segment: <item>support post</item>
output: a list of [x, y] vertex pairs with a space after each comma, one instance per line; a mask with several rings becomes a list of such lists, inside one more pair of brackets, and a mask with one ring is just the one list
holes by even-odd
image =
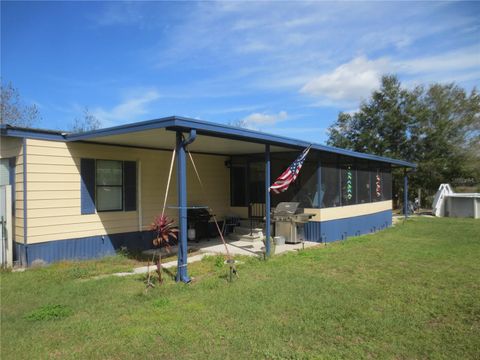
[[408, 171], [404, 170], [404, 216], [406, 220], [408, 217], [408, 179], [407, 172]]
[[195, 130], [191, 130], [189, 139], [185, 141], [183, 139], [183, 135], [181, 131], [176, 131], [176, 149], [177, 171], [177, 182], [178, 204], [178, 218], [179, 222], [178, 245], [178, 261], [176, 279], [177, 282], [181, 281], [188, 284], [191, 280], [187, 271], [187, 191], [186, 168], [186, 155], [185, 148], [189, 143], [193, 142], [196, 136]]
[[270, 248], [271, 227], [270, 210], [271, 212], [270, 197], [270, 188], [269, 190], [271, 180], [270, 179], [270, 146], [268, 143], [265, 147], [265, 218], [266, 226], [265, 233], [266, 239], [265, 243], [266, 257], [270, 256], [271, 249]]
[[317, 165], [317, 189], [318, 195], [317, 197], [318, 201], [317, 208], [321, 208], [322, 206], [323, 197], [322, 194], [322, 175], [321, 160], [318, 160]]

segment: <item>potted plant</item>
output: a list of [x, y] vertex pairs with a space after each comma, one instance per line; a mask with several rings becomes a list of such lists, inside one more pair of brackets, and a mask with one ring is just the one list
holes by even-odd
[[[163, 281], [162, 276], [162, 258], [161, 247], [164, 247], [167, 252], [170, 253], [171, 243], [172, 239], [177, 240], [178, 228], [174, 224], [173, 220], [162, 214], [155, 217], [154, 222], [151, 224], [150, 229], [155, 232], [156, 236], [153, 240], [153, 245], [160, 249], [154, 253], [152, 259], [153, 263], [156, 255], [158, 255], [156, 265], [160, 285]], [[151, 285], [150, 281], [150, 274], [147, 286]]]

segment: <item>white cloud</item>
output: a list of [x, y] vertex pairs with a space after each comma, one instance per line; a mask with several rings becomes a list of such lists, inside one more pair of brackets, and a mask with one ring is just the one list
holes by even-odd
[[381, 75], [390, 70], [388, 60], [383, 58], [376, 60], [368, 60], [365, 56], [360, 56], [347, 63], [340, 65], [332, 71], [314, 78], [309, 81], [302, 87], [300, 92], [312, 96], [324, 98], [328, 100], [342, 102], [355, 102], [369, 95], [372, 90], [378, 87]]
[[351, 106], [368, 97], [374, 89], [379, 88], [381, 76], [387, 73], [397, 73], [408, 84], [434, 81], [438, 82], [467, 81], [478, 77], [480, 66], [480, 59], [478, 48], [474, 46], [456, 50], [438, 55], [393, 60], [389, 58], [368, 59], [364, 56], [359, 56], [348, 62], [340, 65], [331, 71], [314, 77], [307, 81], [299, 92], [315, 98], [319, 101], [315, 105], [339, 105], [344, 107]]
[[160, 98], [160, 94], [154, 89], [149, 89], [140, 94], [132, 95], [117, 105], [109, 109], [98, 107], [92, 110], [92, 113], [98, 118], [106, 124], [111, 125], [117, 123], [131, 121], [140, 121], [139, 117], [148, 113], [148, 106], [156, 100]]
[[460, 71], [470, 69], [478, 69], [480, 66], [480, 46], [473, 46], [438, 55], [411, 59], [402, 61], [396, 61], [393, 66], [402, 72], [413, 74], [452, 71]]
[[279, 122], [287, 120], [288, 116], [287, 111], [281, 111], [277, 114], [273, 114], [261, 113], [257, 112], [249, 115], [242, 119], [245, 123], [254, 127], [260, 127], [266, 125], [273, 125]]

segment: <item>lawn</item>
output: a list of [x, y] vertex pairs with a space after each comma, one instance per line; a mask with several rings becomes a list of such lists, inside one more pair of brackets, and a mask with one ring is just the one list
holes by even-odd
[[94, 359], [181, 358], [236, 359], [257, 358], [276, 359], [337, 358], [341, 359], [378, 358], [410, 359], [415, 358], [478, 359], [480, 354], [480, 221], [464, 219], [438, 219], [416, 218], [379, 233], [272, 258], [266, 262], [255, 259], [242, 259], [237, 280], [229, 284], [225, 279], [227, 271], [215, 257], [191, 265], [188, 270], [197, 279], [190, 285], [176, 284], [171, 280], [145, 294], [142, 276], [121, 278], [109, 277], [92, 280], [92, 276], [132, 267], [130, 262], [119, 256], [95, 262], [66, 263], [19, 273], [1, 273], [1, 359]]

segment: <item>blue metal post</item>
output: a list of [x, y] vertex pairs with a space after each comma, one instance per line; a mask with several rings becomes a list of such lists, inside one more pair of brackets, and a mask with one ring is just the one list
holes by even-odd
[[187, 272], [187, 195], [186, 172], [186, 160], [185, 145], [183, 139], [182, 132], [177, 130], [176, 137], [176, 149], [177, 171], [177, 183], [178, 203], [179, 211], [178, 209], [179, 222], [178, 245], [178, 264], [176, 278], [177, 282], [181, 281], [187, 283], [191, 281]]
[[322, 206], [322, 202], [323, 198], [322, 193], [322, 173], [321, 162], [322, 161], [318, 160], [317, 165], [317, 189], [318, 195], [317, 197], [318, 201], [317, 208], [321, 208]]
[[404, 174], [404, 213], [405, 219], [408, 218], [408, 179], [407, 172], [405, 169]]
[[271, 228], [270, 213], [271, 209], [270, 198], [270, 193], [269, 189], [270, 185], [270, 145], [266, 144], [265, 147], [265, 208], [266, 228], [265, 232], [266, 240], [265, 244], [266, 254], [267, 257], [270, 256], [270, 246]]

